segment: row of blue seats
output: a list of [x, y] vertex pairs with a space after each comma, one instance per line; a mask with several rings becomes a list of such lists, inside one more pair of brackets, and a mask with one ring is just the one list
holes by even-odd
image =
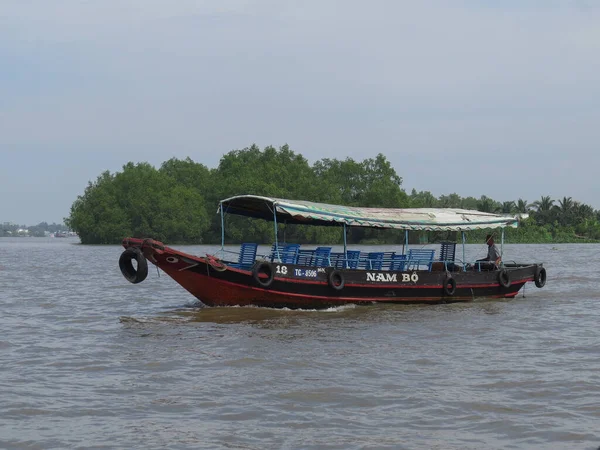
[[429, 249], [409, 249], [408, 254], [397, 254], [393, 252], [372, 252], [366, 253], [356, 250], [347, 250], [346, 255], [342, 252], [332, 252], [332, 247], [318, 247], [313, 250], [300, 249], [300, 244], [283, 244], [278, 249], [274, 243], [270, 257], [271, 261], [275, 261], [287, 264], [295, 264], [308, 266], [345, 268], [356, 269], [362, 268], [376, 270], [393, 270], [398, 271], [424, 269], [430, 270], [434, 259], [435, 250]]
[[[300, 249], [300, 244], [283, 244], [279, 246], [273, 244], [269, 258], [273, 262], [279, 262], [285, 264], [292, 264], [316, 267], [328, 267], [358, 269], [385, 270], [398, 271], [424, 269], [431, 270], [435, 251], [431, 249], [409, 249], [408, 254], [397, 254], [393, 252], [370, 252], [366, 253], [356, 250], [348, 250], [345, 254], [341, 252], [332, 252], [332, 247], [318, 247], [314, 249]], [[241, 247], [238, 262], [229, 266], [250, 269], [256, 260], [257, 243], [243, 243]]]

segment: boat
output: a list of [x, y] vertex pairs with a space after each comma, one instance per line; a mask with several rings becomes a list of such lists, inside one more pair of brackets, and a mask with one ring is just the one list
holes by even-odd
[[[351, 304], [396, 303], [443, 303], [469, 301], [479, 298], [514, 298], [527, 282], [533, 282], [540, 288], [546, 284], [546, 270], [542, 263], [521, 263], [498, 260], [486, 268], [481, 262], [465, 260], [466, 232], [483, 229], [501, 230], [501, 254], [504, 246], [504, 231], [506, 227], [517, 227], [522, 216], [511, 216], [461, 209], [414, 208], [410, 209], [353, 207], [252, 195], [241, 195], [221, 200], [217, 211], [221, 219], [221, 249], [213, 254], [198, 256], [179, 251], [151, 238], [124, 238], [122, 244], [125, 249], [118, 260], [121, 272], [129, 282], [138, 283], [147, 278], [148, 261], [162, 270], [206, 306], [253, 306], [299, 309], [319, 309]], [[235, 215], [274, 222], [274, 238], [271, 251], [264, 255], [257, 254], [258, 243], [242, 242], [239, 251], [231, 252], [225, 248], [225, 215]], [[281, 223], [339, 227], [343, 235], [344, 246], [342, 252], [333, 252], [332, 247], [318, 246], [314, 248], [303, 245], [278, 242], [278, 229]], [[404, 230], [404, 242], [395, 249], [383, 252], [363, 252], [347, 246], [346, 234], [351, 227]], [[442, 242], [438, 251], [413, 244], [409, 245], [409, 233], [416, 231], [453, 231], [462, 235], [462, 259], [456, 256], [457, 242]]]

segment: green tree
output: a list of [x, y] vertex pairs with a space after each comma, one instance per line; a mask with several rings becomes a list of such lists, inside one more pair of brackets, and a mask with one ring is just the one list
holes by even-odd
[[[213, 173], [213, 188], [219, 200], [237, 195], [248, 194], [261, 195], [269, 197], [322, 201], [327, 198], [327, 193], [322, 187], [323, 183], [317, 177], [305, 158], [295, 153], [286, 144], [278, 149], [270, 146], [261, 151], [257, 145], [241, 150], [235, 150], [223, 156], [218, 167]], [[273, 224], [260, 220], [249, 220], [245, 218], [227, 217], [226, 241], [238, 241], [243, 236], [261, 242], [270, 242], [273, 238]], [[288, 240], [302, 241], [310, 238], [309, 234], [316, 230], [301, 230], [296, 227], [287, 228], [285, 224], [281, 224], [281, 234], [285, 233]], [[212, 230], [220, 230], [220, 219], [214, 216]], [[320, 231], [325, 234], [331, 231]]]
[[531, 205], [525, 200], [519, 198], [517, 202], [516, 203], [515, 208], [517, 213], [525, 214], [529, 213], [531, 209]]
[[574, 202], [572, 212], [575, 223], [580, 223], [587, 220], [594, 220], [595, 216], [593, 208], [587, 204], [583, 204], [579, 202]]
[[422, 191], [418, 192], [414, 189], [412, 189], [410, 197], [410, 206], [416, 208], [434, 208], [438, 207], [438, 201], [434, 195], [430, 191]]
[[457, 193], [453, 193], [449, 195], [441, 195], [438, 199], [438, 206], [444, 208], [463, 208], [462, 199]]
[[472, 196], [461, 199], [461, 208], [469, 210], [477, 210], [477, 208], [478, 200]]
[[118, 193], [115, 188], [114, 177], [109, 171], [105, 171], [93, 182], [88, 183], [83, 195], [78, 197], [71, 207], [70, 216], [65, 219], [65, 224], [71, 229], [77, 232], [83, 244], [110, 244], [119, 242], [115, 236], [130, 237], [132, 229], [128, 223], [126, 211], [119, 206]]
[[508, 215], [511, 214], [515, 211], [516, 206], [514, 201], [504, 201], [496, 210], [497, 212]]
[[552, 209], [554, 205], [554, 200], [552, 200], [550, 196], [542, 196], [540, 200], [534, 202], [533, 205], [536, 211], [535, 216], [536, 220], [539, 225], [543, 225], [548, 224], [553, 222], [553, 218]]
[[575, 205], [571, 197], [563, 197], [563, 199], [558, 201], [557, 212], [558, 219], [560, 224], [564, 226], [572, 223], [572, 214], [574, 210]]
[[83, 244], [118, 244], [124, 237], [150, 237], [170, 242], [202, 242], [203, 233], [208, 226], [203, 198], [197, 190], [178, 184], [173, 178], [159, 172], [147, 163], [128, 163], [123, 167], [123, 171], [114, 175], [107, 171], [100, 175], [94, 183], [89, 183], [83, 195], [78, 197], [72, 206], [70, 215], [65, 221], [67, 226], [78, 233]]
[[477, 210], [483, 212], [487, 212], [491, 213], [495, 212], [498, 208], [499, 204], [492, 199], [484, 195], [482, 195], [478, 203], [477, 204]]
[[[401, 187], [402, 181], [385, 157], [380, 153], [376, 158], [372, 158], [359, 162], [349, 158], [342, 161], [335, 159], [326, 158], [316, 162], [313, 166], [314, 171], [321, 187], [322, 192], [326, 194], [325, 202], [349, 206], [398, 208], [407, 207], [410, 203], [409, 198]], [[349, 242], [382, 242], [388, 239], [398, 241], [397, 233], [390, 232], [386, 234], [379, 231], [365, 228], [352, 228], [348, 235]], [[335, 234], [340, 237], [339, 232]]]
[[539, 212], [549, 212], [553, 206], [554, 202], [554, 200], [552, 200], [550, 196], [542, 196], [540, 200], [536, 201], [533, 203], [533, 207]]
[[193, 161], [188, 157], [183, 160], [173, 158], [162, 163], [159, 171], [172, 179], [176, 183], [189, 188], [197, 189], [200, 193], [205, 192], [211, 188], [211, 178], [210, 170], [202, 164]]

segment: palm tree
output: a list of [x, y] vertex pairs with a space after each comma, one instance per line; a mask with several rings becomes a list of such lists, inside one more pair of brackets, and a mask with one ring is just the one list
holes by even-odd
[[572, 197], [563, 197], [563, 199], [558, 201], [559, 205], [558, 206], [561, 211], [561, 212], [566, 213], [570, 212], [573, 208], [574, 204]]
[[571, 217], [574, 207], [574, 203], [571, 197], [563, 197], [563, 199], [558, 201], [558, 207], [557, 205], [558, 213], [558, 217], [561, 225], [568, 225], [571, 221]]
[[531, 205], [536, 208], [537, 212], [549, 212], [554, 204], [554, 200], [552, 200], [550, 196], [543, 196], [542, 195], [541, 200], [536, 201]]
[[525, 214], [529, 212], [530, 210], [531, 205], [529, 204], [527, 200], [522, 200], [524, 199], [519, 198], [516, 204], [516, 211], [519, 213]]
[[533, 203], [533, 207], [536, 208], [536, 212], [535, 217], [538, 225], [543, 225], [553, 222], [552, 215], [552, 210], [554, 202], [550, 196], [542, 196], [540, 200]]
[[515, 202], [513, 201], [504, 201], [501, 206], [496, 209], [503, 214], [511, 214], [515, 209]]
[[495, 209], [494, 201], [490, 198], [489, 198], [484, 195], [482, 195], [479, 202], [477, 204], [477, 210], [483, 212], [493, 212]]
[[586, 204], [583, 204], [579, 202], [575, 201], [573, 204], [572, 212], [576, 222], [580, 223], [586, 220], [593, 219], [594, 217], [594, 211], [592, 207]]

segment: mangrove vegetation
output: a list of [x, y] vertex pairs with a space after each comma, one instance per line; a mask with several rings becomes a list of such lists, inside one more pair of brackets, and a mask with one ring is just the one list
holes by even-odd
[[[506, 230], [506, 243], [525, 243], [587, 242], [600, 240], [600, 212], [569, 197], [555, 200], [546, 195], [532, 202], [522, 198], [500, 202], [488, 197], [462, 197], [455, 193], [436, 197], [428, 191], [406, 193], [402, 186], [402, 179], [383, 154], [361, 161], [324, 158], [311, 165], [303, 156], [294, 152], [286, 145], [277, 149], [271, 146], [261, 149], [255, 145], [248, 148], [231, 151], [222, 157], [217, 168], [211, 169], [190, 159], [170, 159], [157, 168], [145, 162], [125, 164], [120, 172], [100, 174], [73, 203], [65, 224], [79, 235], [83, 244], [119, 244], [124, 237], [149, 237], [171, 244], [215, 244], [221, 242], [220, 216], [216, 213], [219, 200], [236, 195], [251, 194], [353, 206], [386, 207], [449, 207], [510, 214], [528, 214], [528, 218], [523, 219], [519, 228]], [[226, 243], [250, 241], [268, 244], [273, 241], [273, 223], [232, 216], [226, 216]], [[281, 224], [280, 229], [281, 237], [290, 243], [342, 243], [342, 233], [335, 227], [313, 227]], [[395, 230], [374, 230], [363, 228], [351, 228], [347, 241], [355, 244], [399, 243], [405, 234]], [[458, 238], [452, 234], [411, 232], [411, 238], [423, 243]], [[485, 231], [469, 233], [469, 242], [481, 242]]]

